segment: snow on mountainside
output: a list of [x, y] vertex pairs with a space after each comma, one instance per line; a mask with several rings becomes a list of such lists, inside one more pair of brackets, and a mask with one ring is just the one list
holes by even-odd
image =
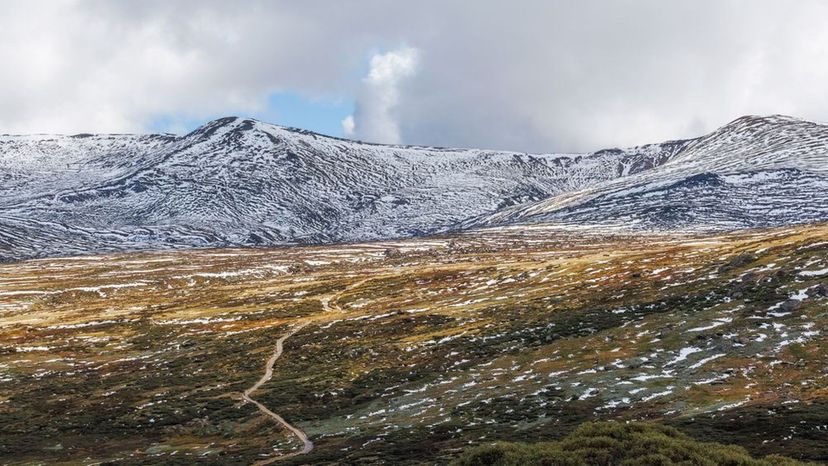
[[611, 179], [586, 188], [511, 208], [465, 222], [467, 227], [542, 222], [605, 225], [623, 225], [627, 227], [659, 230], [670, 229], [716, 230], [785, 225], [828, 220], [828, 126], [783, 116], [759, 117], [751, 116], [740, 118], [706, 136], [689, 142], [677, 155], [658, 167], [623, 178]]
[[643, 172], [677, 157], [692, 141], [677, 141], [622, 150], [614, 149], [588, 154], [526, 154], [479, 150], [377, 145], [344, 140], [232, 116], [214, 121], [185, 136], [149, 135], [0, 136], [0, 259], [7, 259], [143, 249], [361, 241], [433, 233], [453, 228], [464, 220]]

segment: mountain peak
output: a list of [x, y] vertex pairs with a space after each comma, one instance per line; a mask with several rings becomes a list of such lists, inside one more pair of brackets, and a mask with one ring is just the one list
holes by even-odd
[[818, 123], [787, 115], [779, 114], [772, 114], [770, 115], [745, 115], [735, 119], [720, 128], [716, 132], [750, 129], [769, 128], [783, 127], [783, 126], [807, 124], [808, 125], [818, 125]]
[[208, 138], [219, 133], [232, 133], [247, 131], [254, 129], [258, 125], [265, 124], [255, 119], [235, 116], [228, 116], [209, 121], [184, 136], [186, 138], [196, 137], [202, 139]]

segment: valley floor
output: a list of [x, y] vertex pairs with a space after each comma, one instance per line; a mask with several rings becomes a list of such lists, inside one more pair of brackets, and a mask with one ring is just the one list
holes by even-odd
[[[699, 439], [742, 445], [755, 455], [777, 453], [800, 459], [828, 460], [828, 288], [828, 225], [818, 225], [707, 236], [675, 235], [630, 236], [538, 226], [486, 230], [449, 237], [327, 247], [207, 250], [34, 260], [0, 266], [0, 455], [5, 463], [248, 464], [302, 451], [303, 441], [242, 395], [261, 380], [248, 395], [311, 439], [314, 449], [279, 460], [281, 464], [450, 462], [465, 448], [498, 440], [529, 441], [560, 439], [586, 420], [658, 420]], [[290, 333], [267, 381], [261, 378], [280, 338]]]

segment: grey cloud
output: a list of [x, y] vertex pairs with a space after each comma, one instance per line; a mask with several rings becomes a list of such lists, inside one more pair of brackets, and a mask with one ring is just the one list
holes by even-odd
[[[396, 50], [405, 45], [419, 50], [417, 72], [397, 83], [394, 110], [379, 114], [403, 143], [481, 147], [534, 151], [579, 151], [698, 135], [745, 113], [784, 113], [817, 120], [828, 120], [828, 30], [824, 26], [828, 3], [817, 0], [790, 2], [764, 0], [638, 1], [448, 1], [390, 2], [368, 0], [347, 2], [309, 1], [55, 2], [7, 2], [0, 23], [0, 132], [141, 131], [156, 116], [171, 115], [200, 118], [215, 114], [253, 112], [263, 106], [268, 92], [287, 90], [310, 96], [338, 94], [357, 98], [356, 133], [363, 105], [371, 105], [359, 73], [373, 54]], [[380, 140], [387, 131], [363, 136]]]

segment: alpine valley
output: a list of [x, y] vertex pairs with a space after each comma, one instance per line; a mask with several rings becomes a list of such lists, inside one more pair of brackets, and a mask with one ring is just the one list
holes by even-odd
[[185, 135], [2, 135], [0, 144], [0, 463], [14, 465], [364, 464], [553, 465], [802, 465], [828, 459], [828, 126], [784, 116], [748, 116], [698, 138], [581, 154], [542, 154], [368, 144], [236, 117], [217, 119]]

